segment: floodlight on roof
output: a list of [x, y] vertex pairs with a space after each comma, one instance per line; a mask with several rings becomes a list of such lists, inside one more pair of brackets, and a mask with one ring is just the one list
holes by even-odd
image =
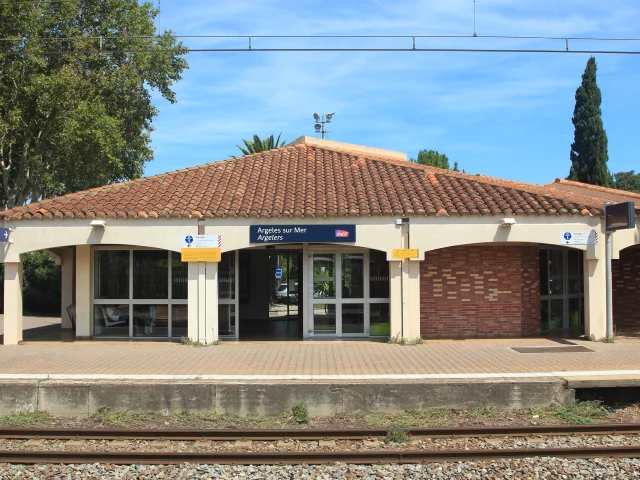
[[325, 138], [325, 134], [330, 133], [329, 131], [325, 130], [325, 123], [331, 123], [332, 116], [336, 114], [333, 112], [323, 115], [319, 115], [318, 113], [314, 113], [313, 115], [316, 122], [314, 126], [316, 133], [321, 133], [323, 139]]

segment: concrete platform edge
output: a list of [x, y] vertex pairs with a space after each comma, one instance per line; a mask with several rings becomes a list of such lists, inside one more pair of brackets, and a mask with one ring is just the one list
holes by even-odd
[[211, 412], [244, 416], [252, 414], [278, 414], [290, 411], [296, 403], [305, 403], [311, 415], [328, 415], [363, 411], [382, 412], [400, 412], [410, 409], [445, 407], [467, 409], [493, 406], [503, 409], [541, 406], [556, 403], [565, 403], [575, 398], [575, 390], [569, 388], [566, 381], [556, 378], [516, 379], [464, 381], [448, 380], [409, 382], [269, 382], [151, 381], [98, 381], [10, 380], [0, 381], [0, 415], [22, 412], [43, 411], [62, 416], [83, 416], [92, 414], [102, 407], [139, 413], [149, 412], [174, 413], [186, 410], [192, 412]]

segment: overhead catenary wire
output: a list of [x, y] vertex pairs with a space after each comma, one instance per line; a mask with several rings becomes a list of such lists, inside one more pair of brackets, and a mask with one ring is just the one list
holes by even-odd
[[[184, 39], [247, 40], [246, 46], [220, 48], [216, 47], [202, 48], [185, 48], [186, 52], [196, 53], [211, 52], [408, 52], [491, 53], [570, 53], [579, 54], [636, 55], [640, 54], [640, 49], [607, 49], [589, 48], [571, 49], [573, 42], [640, 42], [640, 38], [590, 37], [570, 37], [491, 35], [476, 36], [466, 35], [284, 35], [170, 35], [175, 40]], [[117, 36], [108, 36], [0, 38], [0, 55], [82, 55], [120, 53], [164, 53], [174, 51], [161, 48], [110, 48], [102, 42], [108, 43], [112, 40], [123, 41], [144, 39], [148, 40], [167, 39], [164, 35], [150, 36]], [[488, 48], [467, 46], [463, 48], [440, 47], [422, 48], [416, 42], [422, 39], [471, 39], [475, 43], [478, 39], [493, 40], [531, 40], [549, 42], [562, 42], [562, 48]], [[289, 39], [325, 40], [330, 39], [355, 39], [364, 40], [403, 39], [410, 40], [410, 47], [387, 47], [373, 46], [355, 47], [345, 46], [339, 47], [285, 46], [281, 47], [269, 46], [256, 48], [255, 40], [286, 40]], [[87, 42], [92, 40], [99, 41], [101, 47], [97, 49], [85, 48], [75, 50], [72, 46], [60, 50], [51, 45], [40, 50], [29, 50], [28, 45], [34, 42], [43, 41], [51, 42], [64, 41], [70, 43], [77, 41]], [[9, 42], [20, 42], [20, 49], [4, 51], [2, 46]]]

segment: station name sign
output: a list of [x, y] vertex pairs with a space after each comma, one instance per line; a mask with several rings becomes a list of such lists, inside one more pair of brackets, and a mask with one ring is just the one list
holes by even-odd
[[274, 243], [354, 243], [356, 240], [356, 232], [355, 225], [250, 225], [250, 243], [261, 243], [265, 244]]

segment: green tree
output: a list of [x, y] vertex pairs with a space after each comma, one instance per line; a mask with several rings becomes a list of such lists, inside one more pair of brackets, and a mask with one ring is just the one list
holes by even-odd
[[450, 169], [449, 164], [449, 160], [446, 154], [442, 154], [437, 151], [433, 150], [429, 150], [423, 149], [418, 152], [417, 159], [413, 158], [410, 159], [412, 162], [436, 167], [446, 169]]
[[619, 189], [633, 192], [640, 193], [640, 173], [636, 173], [632, 170], [628, 172], [619, 172], [614, 174], [613, 176], [616, 188]]
[[152, 121], [159, 111], [151, 102], [151, 91], [158, 91], [163, 98], [173, 103], [177, 100], [171, 88], [188, 66], [184, 56], [187, 50], [167, 31], [155, 33], [154, 19], [158, 12], [149, 2], [140, 3], [136, 0], [90, 0], [79, 2], [32, 1], [0, 2], [0, 150], [0, 202], [5, 209], [46, 197], [142, 176], [144, 164], [154, 157], [149, 143]]
[[272, 135], [262, 140], [258, 135], [253, 134], [253, 140], [249, 140], [243, 139], [243, 142], [246, 148], [244, 148], [238, 145], [237, 147], [242, 151], [243, 155], [247, 155], [282, 147], [287, 143], [284, 140], [280, 141], [281, 133], [280, 133], [276, 140], [273, 135]]
[[596, 73], [597, 67], [595, 58], [591, 57], [588, 61], [582, 78], [582, 82], [575, 95], [576, 102], [572, 121], [575, 127], [573, 144], [571, 146], [570, 158], [572, 164], [567, 179], [606, 187], [614, 187], [613, 180], [607, 166], [608, 158], [607, 146], [608, 142], [601, 115], [601, 93], [596, 81]]

